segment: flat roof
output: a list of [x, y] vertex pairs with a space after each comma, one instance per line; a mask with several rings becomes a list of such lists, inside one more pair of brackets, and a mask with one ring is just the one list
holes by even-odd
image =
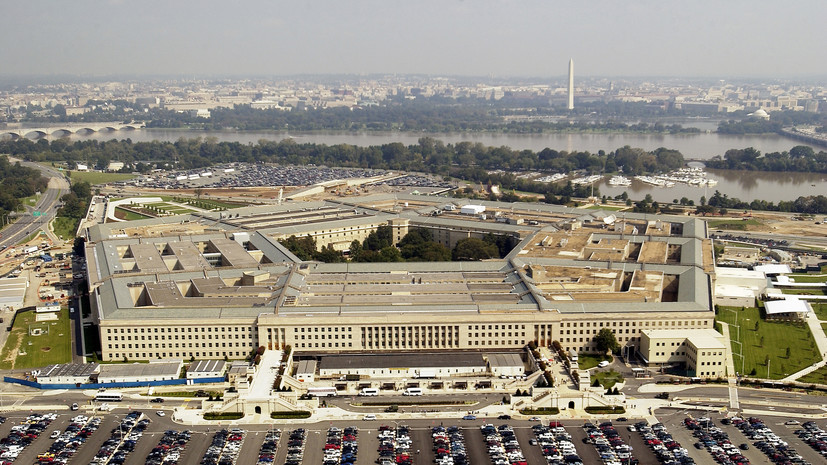
[[408, 353], [386, 354], [354, 354], [326, 355], [321, 357], [320, 370], [334, 370], [376, 368], [435, 368], [458, 367], [485, 367], [486, 363], [481, 353], [469, 353], [458, 352], [449, 354], [443, 353]]
[[523, 367], [524, 363], [520, 355], [516, 353], [499, 353], [495, 354], [485, 354], [489, 365], [492, 367]]
[[191, 363], [187, 369], [187, 373], [201, 373], [212, 372], [223, 373], [227, 363], [223, 360], [198, 360], [197, 362]]
[[99, 378], [140, 377], [155, 377], [162, 376], [179, 375], [182, 361], [164, 361], [160, 362], [140, 363], [108, 364], [101, 365]]
[[808, 313], [811, 309], [809, 304], [802, 300], [795, 298], [788, 298], [783, 300], [771, 300], [765, 302], [765, 310], [768, 315], [788, 313]]
[[84, 364], [74, 363], [69, 363], [67, 364], [60, 364], [50, 365], [42, 369], [38, 377], [38, 378], [59, 377], [78, 377], [87, 378], [92, 374], [97, 372], [100, 365], [97, 363]]

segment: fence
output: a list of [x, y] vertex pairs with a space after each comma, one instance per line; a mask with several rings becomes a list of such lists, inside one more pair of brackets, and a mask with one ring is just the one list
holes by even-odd
[[43, 384], [31, 381], [9, 377], [4, 377], [3, 381], [9, 383], [13, 383], [35, 388], [40, 389], [89, 389], [112, 388], [131, 388], [157, 386], [184, 385], [189, 381], [193, 384], [224, 383], [225, 377], [204, 378], [189, 380], [185, 379], [181, 379], [150, 381], [132, 382], [102, 383], [76, 384]]

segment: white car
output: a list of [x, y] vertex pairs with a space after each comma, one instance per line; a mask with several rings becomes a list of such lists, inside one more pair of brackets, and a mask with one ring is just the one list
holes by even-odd
[[160, 410], [156, 412], [158, 416], [163, 417], [165, 416], [165, 412]]
[[605, 361], [601, 361], [598, 365], [599, 368], [604, 368], [608, 366], [609, 364], [609, 362], [604, 360]]

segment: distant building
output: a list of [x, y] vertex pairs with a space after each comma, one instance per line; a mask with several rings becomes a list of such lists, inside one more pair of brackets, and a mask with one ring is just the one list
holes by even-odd
[[188, 114], [192, 117], [201, 118], [207, 118], [207, 119], [211, 117], [211, 113], [209, 109], [199, 108], [200, 109], [196, 109], [188, 110]]
[[124, 162], [112, 161], [108, 164], [106, 171], [115, 172], [120, 171], [124, 166]]

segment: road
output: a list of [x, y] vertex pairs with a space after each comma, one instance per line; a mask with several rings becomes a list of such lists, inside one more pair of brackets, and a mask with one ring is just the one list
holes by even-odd
[[[34, 163], [21, 161], [23, 166], [40, 170], [43, 176], [50, 179], [49, 187], [41, 196], [34, 209], [19, 215], [17, 221], [3, 229], [0, 239], [0, 246], [10, 247], [20, 242], [38, 229], [45, 228], [56, 216], [58, 203], [61, 197], [69, 191], [69, 183], [61, 173], [54, 169]], [[41, 212], [42, 216], [33, 216], [34, 211]]]

